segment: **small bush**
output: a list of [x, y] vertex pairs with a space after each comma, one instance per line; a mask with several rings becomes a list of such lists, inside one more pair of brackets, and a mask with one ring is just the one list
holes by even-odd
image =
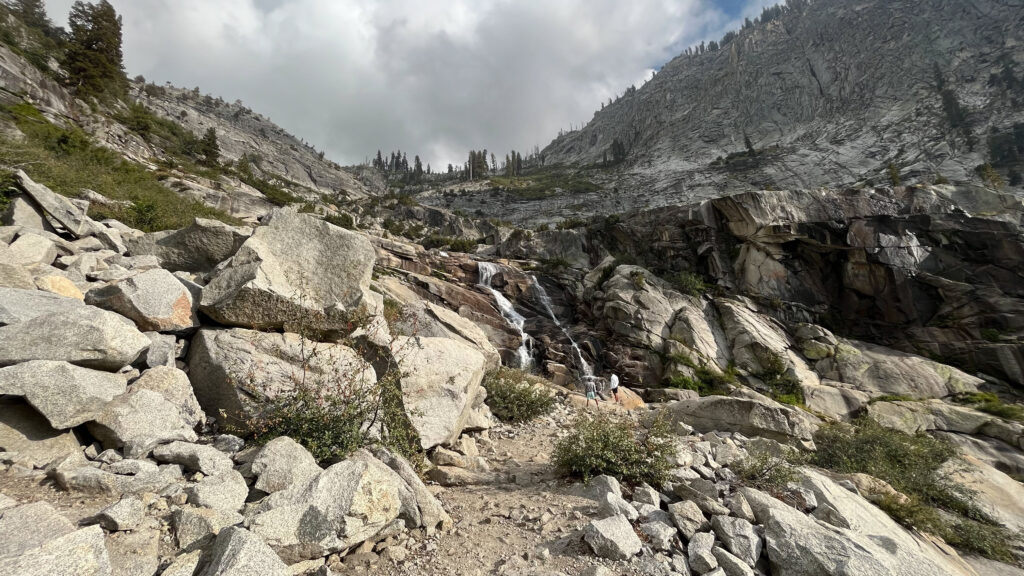
[[990, 342], [999, 342], [1001, 339], [1001, 334], [999, 330], [988, 328], [980, 330], [980, 334], [983, 339]]
[[636, 290], [642, 290], [646, 285], [646, 280], [644, 272], [638, 270], [634, 270], [630, 272], [630, 278], [633, 285]]
[[558, 223], [556, 227], [559, 230], [568, 230], [582, 228], [588, 225], [588, 220], [581, 218], [572, 217], [574, 218], [568, 218]]
[[732, 466], [731, 470], [736, 473], [741, 484], [772, 493], [778, 492], [797, 477], [789, 463], [783, 458], [772, 455], [766, 452], [749, 455], [741, 461]]
[[425, 249], [446, 249], [455, 252], [470, 253], [475, 252], [477, 245], [476, 240], [470, 239], [456, 238], [434, 234], [423, 240], [422, 244]]
[[687, 271], [683, 271], [678, 274], [676, 281], [676, 285], [682, 293], [690, 295], [698, 298], [706, 292], [707, 287], [703, 279], [700, 275]]
[[1010, 404], [1004, 403], [996, 394], [977, 392], [975, 393], [966, 393], [957, 395], [954, 399], [959, 403], [968, 405], [977, 410], [1005, 419], [1024, 423], [1024, 407], [1016, 404]]
[[767, 395], [778, 402], [796, 406], [803, 406], [805, 400], [802, 388], [798, 379], [788, 373], [788, 368], [784, 359], [779, 355], [770, 351], [762, 351], [756, 355], [763, 370], [756, 375], [767, 386]]
[[356, 228], [353, 216], [343, 212], [336, 215], [334, 214], [329, 214], [324, 217], [324, 220], [334, 225], [345, 229], [352, 230]]
[[555, 448], [553, 459], [559, 471], [564, 475], [586, 481], [595, 476], [606, 474], [630, 484], [648, 483], [652, 485], [660, 485], [665, 482], [672, 467], [669, 461], [675, 450], [668, 424], [660, 419], [654, 420], [646, 430], [629, 420], [615, 420], [604, 414], [593, 416], [581, 415], [573, 424], [569, 435], [559, 440]]
[[549, 413], [555, 405], [555, 397], [546, 390], [538, 387], [531, 381], [532, 377], [519, 370], [504, 367], [489, 373], [485, 376], [483, 384], [487, 392], [486, 403], [496, 417], [504, 423], [523, 423]]

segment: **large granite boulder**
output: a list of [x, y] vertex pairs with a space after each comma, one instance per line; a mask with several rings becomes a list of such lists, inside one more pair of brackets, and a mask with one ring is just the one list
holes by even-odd
[[798, 408], [782, 404], [755, 393], [748, 393], [743, 397], [709, 396], [671, 403], [662, 409], [664, 414], [674, 422], [684, 423], [702, 432], [721, 431], [737, 432], [750, 436], [760, 436], [784, 442], [803, 441], [810, 440], [821, 423], [818, 418]]
[[141, 331], [171, 332], [186, 330], [195, 326], [198, 322], [195, 316], [192, 296], [188, 289], [173, 275], [166, 270], [157, 268], [145, 271], [122, 280], [113, 282], [105, 287], [88, 291], [85, 299], [86, 303], [118, 313], [134, 321]]
[[214, 269], [217, 265], [233, 256], [252, 233], [250, 228], [232, 226], [215, 220], [196, 218], [192, 224], [179, 230], [148, 233], [143, 236], [125, 241], [127, 247], [132, 256], [145, 255], [154, 255], [158, 257], [162, 268], [172, 271], [200, 272], [205, 273]]
[[77, 238], [93, 235], [102, 230], [103, 226], [88, 217], [85, 210], [61, 195], [55, 193], [47, 187], [31, 180], [23, 170], [17, 170], [14, 175], [15, 180], [21, 189], [51, 218], [73, 236]]
[[17, 454], [17, 459], [25, 464], [41, 468], [72, 455], [80, 453], [82, 448], [72, 430], [55, 430], [45, 418], [30, 406], [19, 399], [0, 399], [0, 450]]
[[[341, 344], [313, 343], [294, 333], [270, 333], [239, 329], [202, 329], [192, 341], [188, 358], [190, 379], [196, 396], [207, 415], [244, 427], [261, 403], [280, 394], [290, 392], [303, 383], [316, 389], [343, 384], [347, 386], [364, 386], [376, 383], [376, 372], [353, 350]], [[316, 354], [311, 354], [312, 346], [316, 346]]]
[[74, 298], [65, 297], [51, 292], [33, 289], [20, 289], [5, 287], [0, 287], [0, 326], [13, 324], [47, 314], [76, 309], [83, 305], [82, 300]]
[[455, 441], [470, 422], [475, 426], [485, 425], [489, 419], [489, 410], [476, 401], [486, 393], [481, 385], [486, 365], [486, 358], [475, 348], [454, 340], [439, 338], [412, 338], [398, 337], [394, 343], [392, 352], [399, 363], [404, 407], [424, 449], [429, 449], [444, 443]]
[[43, 315], [11, 325], [0, 327], [0, 366], [8, 365], [37, 360], [65, 361], [75, 365], [104, 370], [115, 371], [133, 362], [150, 344], [149, 339], [129, 320], [120, 315], [91, 306], [81, 306], [72, 309]]
[[252, 473], [257, 477], [254, 487], [267, 493], [273, 493], [286, 489], [294, 484], [308, 481], [322, 472], [314, 457], [304, 447], [285, 435], [272, 440], [263, 447], [251, 464]]
[[100, 526], [94, 525], [63, 535], [51, 538], [38, 546], [27, 549], [17, 554], [0, 556], [0, 573], [23, 576], [52, 576], [56, 574], [66, 574], [78, 576], [112, 576], [113, 570], [105, 544], [104, 532]]
[[55, 429], [68, 429], [97, 418], [102, 415], [107, 405], [117, 396], [125, 392], [127, 383], [123, 375], [89, 369], [58, 361], [35, 360], [0, 369], [0, 395], [21, 396], [49, 421]]
[[104, 448], [121, 450], [127, 458], [143, 458], [157, 445], [174, 441], [196, 442], [197, 436], [191, 424], [183, 418], [178, 406], [158, 392], [137, 387], [133, 384], [129, 390], [112, 401], [87, 426], [90, 433], [102, 443]]
[[287, 566], [260, 537], [240, 527], [229, 527], [220, 531], [213, 545], [210, 562], [199, 576], [288, 576], [290, 573]]
[[201, 310], [218, 322], [229, 325], [262, 329], [314, 330], [347, 334], [354, 330], [353, 322], [375, 311], [369, 288], [376, 253], [365, 236], [332, 225], [311, 215], [298, 213], [293, 209], [282, 209], [271, 214], [266, 225], [259, 227], [230, 260], [217, 268], [203, 291]]
[[284, 490], [272, 494], [247, 511], [246, 526], [265, 541], [285, 560], [292, 562], [321, 557], [349, 548], [375, 536], [397, 519], [402, 508], [402, 490], [408, 490], [397, 474], [381, 463], [372, 459], [351, 458], [332, 466], [307, 481], [295, 484]]
[[891, 395], [902, 395], [917, 398], [939, 398], [961, 392], [976, 391], [982, 380], [956, 369], [922, 357], [863, 342], [841, 339], [834, 355], [818, 361], [814, 368], [824, 378], [844, 383], [872, 396]]

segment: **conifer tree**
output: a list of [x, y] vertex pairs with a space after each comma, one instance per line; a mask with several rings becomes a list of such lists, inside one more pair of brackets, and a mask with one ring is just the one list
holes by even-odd
[[124, 93], [128, 81], [124, 72], [122, 45], [122, 19], [107, 0], [92, 4], [76, 0], [71, 9], [69, 20], [70, 35], [64, 65], [70, 84], [80, 96], [118, 96]]
[[199, 152], [203, 157], [203, 163], [211, 166], [215, 166], [219, 163], [220, 151], [215, 129], [211, 127], [206, 130], [199, 144]]

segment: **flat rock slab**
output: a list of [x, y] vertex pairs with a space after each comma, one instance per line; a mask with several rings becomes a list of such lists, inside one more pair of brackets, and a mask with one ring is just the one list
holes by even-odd
[[21, 396], [49, 421], [55, 429], [68, 429], [99, 417], [111, 401], [126, 390], [126, 380], [123, 375], [89, 369], [58, 361], [35, 360], [0, 369], [0, 394]]
[[46, 314], [80, 308], [83, 304], [80, 299], [66, 297], [50, 292], [32, 289], [20, 289], [5, 287], [0, 287], [0, 326], [14, 324]]
[[41, 315], [28, 320], [0, 328], [0, 366], [4, 366], [37, 360], [63, 361], [80, 366], [102, 370], [115, 371], [133, 362], [149, 345], [149, 339], [129, 320], [117, 314], [89, 306], [82, 306], [68, 311]]

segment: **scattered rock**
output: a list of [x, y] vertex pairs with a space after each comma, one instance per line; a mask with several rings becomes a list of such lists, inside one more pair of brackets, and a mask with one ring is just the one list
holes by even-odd
[[237, 527], [229, 527], [222, 530], [218, 535], [213, 546], [209, 566], [198, 576], [289, 576], [287, 566], [267, 544], [258, 536], [247, 530]]
[[714, 547], [715, 540], [714, 535], [708, 532], [701, 532], [696, 534], [690, 539], [687, 550], [689, 564], [693, 571], [699, 574], [705, 574], [713, 570], [718, 567], [718, 562], [712, 551]]
[[280, 437], [272, 440], [263, 447], [251, 464], [252, 471], [257, 477], [254, 487], [268, 493], [273, 493], [283, 490], [296, 483], [303, 483], [324, 471], [318, 466], [314, 457], [303, 447], [289, 437]]
[[21, 396], [49, 421], [55, 429], [68, 429], [99, 417], [108, 403], [126, 390], [126, 379], [121, 375], [84, 368], [60, 361], [36, 360], [0, 369], [0, 394]]
[[11, 325], [0, 327], [0, 366], [15, 364], [37, 360], [63, 361], [80, 366], [102, 370], [116, 371], [133, 362], [149, 345], [149, 339], [136, 329], [133, 323], [120, 315], [90, 306], [81, 306], [70, 310], [42, 315]]
[[642, 543], [625, 516], [618, 515], [607, 518], [590, 522], [584, 530], [584, 539], [590, 546], [594, 553], [600, 557], [618, 560], [626, 560], [639, 553], [642, 547]]
[[109, 531], [118, 531], [133, 530], [140, 525], [145, 516], [145, 504], [136, 497], [126, 497], [101, 511], [96, 518], [101, 527]]
[[205, 477], [196, 484], [186, 489], [189, 503], [197, 506], [231, 512], [237, 512], [242, 508], [249, 493], [248, 487], [245, 480], [239, 472], [234, 470], [227, 470]]
[[206, 475], [213, 475], [224, 472], [230, 472], [233, 468], [233, 460], [212, 446], [177, 441], [160, 446], [153, 450], [153, 457], [161, 462], [180, 464], [189, 470], [198, 471]]
[[197, 321], [194, 313], [192, 296], [182, 283], [168, 271], [157, 268], [140, 273], [98, 289], [90, 290], [85, 299], [86, 303], [121, 314], [135, 322], [140, 331], [170, 332], [186, 330], [196, 325]]

